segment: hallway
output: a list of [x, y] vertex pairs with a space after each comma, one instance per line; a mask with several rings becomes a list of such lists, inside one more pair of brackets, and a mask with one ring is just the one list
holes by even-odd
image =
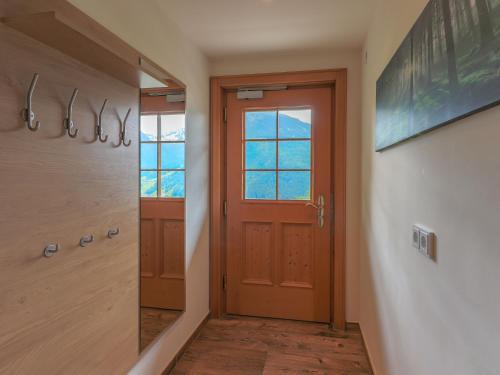
[[361, 375], [372, 374], [358, 325], [350, 324], [347, 331], [330, 330], [326, 324], [246, 317], [227, 316], [219, 320], [211, 319], [202, 329], [196, 338], [188, 347], [170, 374], [175, 375], [210, 374], [230, 375], [285, 374]]

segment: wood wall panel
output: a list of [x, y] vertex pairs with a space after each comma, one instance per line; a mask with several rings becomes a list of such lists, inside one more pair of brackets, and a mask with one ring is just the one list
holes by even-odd
[[[0, 374], [125, 374], [136, 360], [138, 353], [138, 151], [138, 90], [78, 62], [12, 29], [0, 24], [0, 172]], [[24, 105], [26, 92], [35, 71], [41, 75], [33, 99], [33, 109], [42, 124], [36, 133], [27, 129], [19, 114]], [[69, 139], [62, 126], [67, 104], [74, 86], [80, 89], [74, 108], [74, 121], [80, 132], [77, 139]], [[95, 119], [105, 97], [110, 99], [104, 118], [104, 133], [110, 136], [107, 144], [94, 141]], [[133, 142], [129, 148], [117, 147], [119, 122], [130, 106], [132, 110], [128, 126], [128, 135]], [[44, 246], [52, 242], [59, 242], [63, 248], [51, 258], [41, 257]], [[95, 241], [86, 248], [78, 246], [80, 236], [94, 233]], [[120, 226], [120, 234], [112, 240], [106, 237], [107, 229]]]
[[249, 284], [273, 285], [273, 266], [274, 268], [273, 255], [274, 244], [273, 237], [273, 223], [262, 223], [248, 222], [243, 224], [243, 229], [242, 266], [242, 282]]
[[312, 288], [314, 278], [313, 267], [314, 261], [313, 232], [313, 228], [311, 224], [289, 223], [282, 223], [280, 237], [281, 241], [280, 246], [281, 286], [302, 287]]

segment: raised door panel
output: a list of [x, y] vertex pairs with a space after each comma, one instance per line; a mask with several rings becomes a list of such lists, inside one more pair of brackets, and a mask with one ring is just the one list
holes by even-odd
[[155, 277], [156, 273], [155, 265], [157, 256], [156, 245], [156, 238], [155, 221], [151, 219], [141, 219], [141, 238], [140, 242], [141, 246], [141, 277], [150, 278]]
[[273, 223], [243, 222], [242, 258], [242, 282], [248, 284], [273, 285], [273, 249], [274, 245], [273, 232]]
[[280, 264], [281, 275], [280, 286], [308, 288], [313, 288], [314, 271], [313, 267], [314, 263], [313, 230], [312, 224], [292, 223], [281, 223], [281, 229]]
[[168, 279], [184, 279], [184, 221], [180, 220], [161, 220], [161, 241], [160, 254], [161, 262], [160, 277]]

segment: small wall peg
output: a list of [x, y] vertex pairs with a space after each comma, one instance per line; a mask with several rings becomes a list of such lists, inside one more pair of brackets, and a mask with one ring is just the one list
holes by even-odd
[[76, 138], [78, 134], [79, 130], [79, 129], [74, 128], [73, 117], [72, 119], [73, 109], [73, 105], [79, 90], [75, 88], [72, 95], [68, 106], [67, 113], [67, 117], [64, 121], [64, 126], [67, 131], [67, 134], [72, 138]]
[[93, 242], [94, 238], [95, 237], [91, 234], [89, 235], [84, 236], [80, 239], [80, 243], [79, 243], [81, 247], [85, 247], [92, 242]]
[[35, 114], [32, 110], [32, 99], [35, 88], [39, 77], [39, 73], [34, 73], [29, 89], [27, 96], [26, 103], [26, 108], [22, 110], [21, 115], [26, 124], [28, 129], [32, 131], [38, 130], [40, 126], [40, 121], [36, 121], [34, 125], [33, 124], [35, 118]]
[[50, 244], [46, 246], [43, 252], [44, 257], [51, 257], [56, 253], [58, 252], [60, 248], [59, 244]]
[[126, 115], [124, 120], [123, 123], [120, 124], [120, 138], [118, 146], [122, 145], [122, 143], [125, 147], [129, 147], [131, 143], [131, 140], [125, 141], [126, 131], [126, 124], [131, 111], [131, 108], [129, 108]]
[[103, 137], [102, 128], [102, 117], [105, 107], [107, 103], [108, 99], [105, 99], [98, 117], [98, 119], [96, 127], [96, 134], [97, 140], [98, 138], [100, 142], [105, 143], [108, 139], [108, 135], [107, 135]]
[[117, 227], [118, 228], [110, 229], [109, 229], [107, 234], [108, 238], [112, 239], [112, 238], [116, 236], [120, 233], [120, 229]]

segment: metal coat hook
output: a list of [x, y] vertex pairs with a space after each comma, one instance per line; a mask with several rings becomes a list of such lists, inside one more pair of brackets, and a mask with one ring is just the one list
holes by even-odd
[[118, 228], [110, 229], [109, 229], [107, 234], [108, 238], [112, 239], [112, 238], [116, 236], [120, 233], [120, 229], [117, 227]]
[[51, 257], [60, 250], [59, 244], [50, 244], [45, 247], [43, 254], [46, 257]]
[[32, 99], [35, 88], [39, 77], [39, 73], [34, 73], [29, 89], [26, 101], [26, 108], [22, 110], [21, 115], [23, 119], [26, 123], [28, 129], [32, 131], [37, 131], [40, 126], [40, 121], [36, 121], [34, 126], [33, 122], [35, 118], [35, 114], [32, 110]]
[[92, 242], [93, 242], [94, 238], [95, 237], [91, 234], [89, 235], [83, 236], [80, 240], [79, 246], [80, 245], [81, 247], [85, 247]]
[[96, 127], [96, 136], [99, 140], [100, 142], [105, 143], [108, 139], [108, 135], [107, 135], [103, 137], [102, 128], [102, 115], [103, 113], [108, 100], [109, 99], [105, 99], [98, 117], [98, 119]]
[[128, 142], [125, 141], [126, 131], [126, 124], [131, 111], [131, 108], [129, 108], [126, 115], [124, 120], [122, 124], [120, 124], [120, 138], [118, 146], [122, 145], [122, 143], [125, 147], [129, 147], [131, 143], [131, 140], [128, 140]]
[[72, 95], [68, 106], [67, 113], [67, 117], [64, 121], [64, 126], [67, 131], [67, 134], [72, 138], [76, 138], [78, 134], [79, 130], [75, 128], [73, 132], [72, 130], [74, 127], [73, 118], [72, 120], [73, 106], [74, 102], [78, 93], [78, 90], [79, 89], [75, 88]]

